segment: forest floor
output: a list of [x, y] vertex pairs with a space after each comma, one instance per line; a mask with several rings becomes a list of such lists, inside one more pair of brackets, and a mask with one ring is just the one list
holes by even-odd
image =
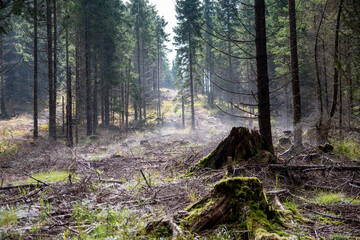
[[[168, 90], [164, 90], [166, 98], [163, 105], [164, 123], [144, 129], [133, 128], [126, 136], [115, 127], [107, 128], [100, 127], [97, 135], [79, 139], [80, 143], [75, 147], [70, 149], [64, 145], [64, 139], [60, 136], [57, 143], [48, 141], [45, 117], [40, 121], [41, 137], [34, 141], [31, 136], [31, 116], [23, 115], [8, 121], [0, 122], [0, 215], [0, 239], [111, 239], [167, 239], [167, 231], [147, 234], [144, 230], [148, 223], [165, 216], [172, 216], [199, 200], [220, 180], [227, 174], [225, 169], [216, 170], [206, 169], [187, 175], [190, 169], [203, 157], [212, 151], [223, 138], [227, 136], [235, 121], [223, 116], [201, 104], [196, 105], [197, 119], [197, 130], [193, 132], [188, 128], [181, 129], [181, 108], [171, 100], [175, 92]], [[243, 175], [258, 177], [262, 182], [271, 202], [275, 194], [280, 199], [281, 205], [292, 212], [300, 214], [309, 221], [294, 222], [285, 232], [291, 239], [360, 239], [360, 175], [358, 171], [344, 170], [340, 166], [360, 166], [357, 138], [351, 142], [334, 143], [335, 151], [328, 153], [321, 152], [316, 145], [306, 144], [306, 150], [294, 156], [279, 156], [285, 149], [278, 146], [276, 150], [280, 165], [313, 166], [312, 168], [296, 169], [288, 169], [276, 172], [265, 166], [247, 166]], [[187, 239], [235, 239], [224, 225], [200, 236], [195, 233], [186, 232]], [[281, 137], [280, 133], [275, 136], [276, 142]], [[198, 101], [204, 103], [204, 98]]]

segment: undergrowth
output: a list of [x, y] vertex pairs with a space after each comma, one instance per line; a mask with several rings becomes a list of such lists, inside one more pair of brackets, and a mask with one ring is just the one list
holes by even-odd
[[13, 155], [17, 154], [18, 150], [18, 145], [16, 144], [3, 141], [0, 141], [0, 156], [6, 156]]
[[336, 139], [334, 140], [333, 141], [334, 151], [338, 153], [342, 154], [347, 158], [351, 160], [360, 160], [360, 144], [354, 141], [349, 139], [341, 140]]

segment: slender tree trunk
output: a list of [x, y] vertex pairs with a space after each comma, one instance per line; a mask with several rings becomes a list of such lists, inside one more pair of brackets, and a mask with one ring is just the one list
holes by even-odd
[[338, 93], [339, 77], [339, 71], [341, 68], [339, 58], [339, 40], [340, 24], [342, 9], [343, 0], [340, 0], [338, 10], [337, 18], [336, 22], [335, 39], [334, 61], [334, 67], [333, 86], [333, 100], [330, 115], [330, 117], [333, 117], [335, 113], [337, 104]]
[[126, 88], [125, 104], [125, 130], [127, 135], [128, 129], [128, 125], [129, 109], [129, 105], [130, 87], [130, 82], [131, 64], [131, 59], [129, 59], [129, 62], [127, 68]]
[[182, 96], [182, 127], [185, 128], [185, 98], [186, 97]]
[[33, 125], [34, 123], [33, 136], [34, 138], [38, 138], [38, 15], [38, 11], [37, 0], [34, 0], [34, 73], [33, 100]]
[[[136, 28], [137, 54], [137, 61], [138, 75], [138, 80], [136, 88], [136, 105], [134, 104], [135, 109], [137, 106], [139, 109], [139, 115], [140, 121], [142, 120], [141, 103], [141, 76], [142, 78], [141, 71], [141, 58], [140, 39], [140, 30], [138, 24], [139, 26], [139, 21], [137, 18]], [[137, 114], [135, 114], [135, 120], [137, 120]], [[137, 113], [137, 112], [138, 111], [134, 112]], [[138, 16], [137, 17], [138, 19]]]
[[69, 35], [67, 27], [66, 30], [66, 74], [67, 72], [66, 81], [67, 98], [66, 113], [66, 133], [67, 145], [72, 148], [73, 144], [72, 123], [72, 95], [71, 76], [71, 69], [69, 65]]
[[316, 71], [317, 89], [318, 100], [319, 102], [320, 115], [319, 124], [321, 128], [323, 116], [323, 103], [322, 88], [321, 83], [319, 66], [318, 61], [318, 49], [319, 35], [321, 27], [323, 21], [326, 8], [328, 1], [326, 1], [324, 7], [318, 27], [316, 32], [315, 43], [314, 54], [315, 52], [315, 67]]
[[290, 43], [291, 64], [292, 82], [293, 112], [294, 136], [294, 142], [295, 146], [302, 146], [302, 128], [300, 124], [301, 120], [301, 98], [300, 87], [299, 74], [298, 55], [297, 44], [296, 21], [296, 13], [295, 0], [288, 0], [289, 15]]
[[265, 4], [264, 0], [255, 0], [255, 18], [256, 40], [255, 38], [256, 46], [256, 54], [257, 76], [258, 99], [259, 125], [260, 133], [265, 137], [269, 152], [273, 152], [272, 134], [271, 130], [270, 107], [270, 103], [269, 82], [267, 60], [266, 34], [265, 13]]
[[56, 129], [57, 101], [57, 55], [57, 7], [56, 0], [53, 0], [53, 25], [54, 29], [53, 34], [54, 34], [53, 39], [54, 43], [53, 50], [54, 59], [53, 57], [53, 69], [54, 67], [53, 76], [53, 96], [53, 106], [52, 110], [53, 112], [52, 114], [54, 119], [55, 133], [56, 135]]
[[75, 69], [76, 67], [75, 74], [76, 74], [75, 78], [76, 84], [75, 82], [76, 100], [75, 98], [76, 106], [76, 119], [75, 138], [76, 144], [80, 143], [79, 142], [79, 132], [80, 104], [80, 97], [81, 99], [80, 92], [80, 67], [79, 45], [79, 32], [76, 32], [76, 44], [75, 54], [76, 64]]
[[94, 82], [93, 99], [93, 134], [96, 134], [96, 132], [98, 124], [98, 98], [97, 94], [98, 90], [98, 66], [97, 62], [96, 53], [94, 53], [94, 69], [95, 73], [94, 78]]
[[92, 124], [91, 103], [91, 89], [90, 68], [90, 49], [89, 28], [89, 17], [87, 1], [85, 1], [85, 63], [86, 93], [86, 117], [87, 125], [86, 123], [87, 129], [87, 136], [90, 136], [92, 133]]
[[157, 52], [158, 56], [157, 61], [157, 87], [158, 107], [157, 105], [158, 118], [161, 118], [161, 107], [160, 84], [160, 63], [161, 53], [160, 44], [158, 41]]
[[325, 41], [323, 41], [322, 49], [323, 55], [323, 71], [324, 85], [325, 101], [325, 105], [326, 113], [329, 114], [329, 102], [328, 85], [327, 75], [326, 58]]
[[193, 56], [192, 41], [191, 36], [189, 31], [189, 58], [190, 82], [191, 106], [191, 124], [192, 130], [195, 130], [195, 117], [194, 100], [194, 90], [193, 73]]
[[54, 102], [55, 102], [54, 97], [54, 93], [53, 70], [53, 55], [52, 46], [53, 42], [52, 37], [53, 36], [52, 31], [52, 11], [51, 0], [47, 0], [47, 7], [46, 5], [47, 11], [47, 22], [46, 20], [47, 26], [47, 54], [48, 76], [49, 105], [49, 138], [53, 140], [56, 140], [56, 114], [54, 114], [56, 110]]
[[[61, 97], [62, 101], [62, 134], [65, 134], [65, 123], [66, 125], [65, 120], [65, 97], [63, 96]], [[67, 70], [65, 71], [68, 71], [68, 67]]]

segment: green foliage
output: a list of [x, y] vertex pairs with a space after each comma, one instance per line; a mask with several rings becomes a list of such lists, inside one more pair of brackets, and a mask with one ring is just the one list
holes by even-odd
[[18, 150], [18, 145], [16, 144], [3, 141], [0, 141], [0, 156], [6, 156], [13, 155], [17, 154]]
[[[144, 216], [140, 216], [136, 214], [125, 208], [121, 209], [103, 208], [92, 207], [92, 206], [85, 203], [79, 203], [74, 206], [74, 209], [72, 219], [76, 221], [78, 226], [79, 235], [76, 239], [102, 239], [112, 237], [110, 238], [123, 239], [134, 239], [133, 231], [139, 231], [144, 228], [146, 220]], [[91, 224], [94, 226], [89, 232], [87, 228], [82, 228], [81, 226]]]
[[37, 181], [33, 179], [34, 178], [39, 180], [47, 183], [51, 183], [62, 182], [67, 181], [70, 173], [69, 171], [56, 171], [50, 170], [52, 171], [45, 172], [41, 172], [33, 174], [32, 176], [33, 178], [32, 178], [28, 177], [26, 180], [18, 182], [18, 184], [26, 184], [37, 183]]
[[285, 208], [289, 210], [294, 214], [295, 214], [299, 211], [298, 210], [296, 203], [292, 201], [285, 201], [284, 206], [287, 207]]
[[360, 144], [354, 141], [349, 139], [341, 140], [334, 139], [332, 142], [332, 143], [334, 147], [334, 151], [342, 154], [347, 158], [351, 160], [360, 160]]
[[338, 202], [346, 200], [346, 196], [341, 193], [331, 192], [324, 192], [322, 191], [318, 193], [316, 199], [316, 203], [320, 204], [327, 205]]
[[350, 238], [350, 236], [348, 235], [336, 233], [332, 235], [330, 239], [333, 240], [349, 240]]
[[0, 209], [0, 227], [2, 227], [12, 225], [16, 223], [17, 221], [16, 209], [12, 208], [2, 207]]

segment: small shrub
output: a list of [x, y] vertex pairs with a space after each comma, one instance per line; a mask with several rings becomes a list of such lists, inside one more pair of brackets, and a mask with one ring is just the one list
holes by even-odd
[[16, 155], [15, 154], [17, 153], [18, 149], [18, 145], [10, 143], [4, 141], [0, 141], [0, 156]]
[[47, 124], [41, 124], [40, 127], [40, 131], [47, 132], [49, 131], [49, 125]]

